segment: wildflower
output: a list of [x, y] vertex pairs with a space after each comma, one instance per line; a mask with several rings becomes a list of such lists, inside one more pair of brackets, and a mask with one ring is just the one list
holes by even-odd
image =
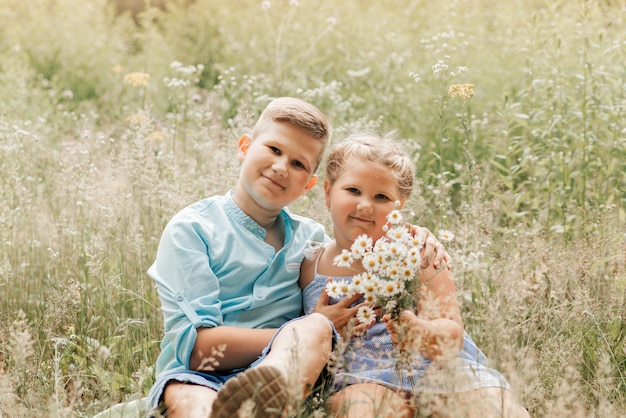
[[148, 116], [144, 114], [136, 114], [127, 117], [126, 120], [127, 121], [132, 125], [141, 125], [148, 121]]
[[122, 71], [122, 66], [118, 64], [112, 67], [111, 66], [111, 71], [115, 74], [120, 74]]
[[360, 323], [368, 324], [375, 321], [376, 318], [375, 313], [372, 307], [365, 305], [361, 307], [360, 307], [357, 312], [357, 317]]
[[268, 10], [271, 6], [271, 2], [268, 0], [266, 0], [261, 3], [261, 9], [265, 11], [266, 10]]
[[442, 241], [449, 242], [454, 240], [455, 236], [451, 231], [442, 229], [438, 231], [438, 239]]
[[334, 17], [330, 17], [326, 20], [329, 26], [335, 26], [337, 23], [337, 19]]
[[332, 298], [338, 298], [342, 295], [341, 291], [342, 287], [340, 282], [338, 281], [331, 281], [326, 284], [325, 289], [327, 294]]
[[341, 254], [335, 257], [334, 261], [335, 265], [339, 266], [340, 267], [349, 267], [353, 264], [353, 259], [352, 255], [349, 251], [344, 249]]
[[448, 65], [442, 60], [438, 60], [438, 61], [432, 68], [435, 77], [440, 78], [446, 79], [449, 75], [447, 71], [448, 69]]
[[472, 84], [453, 84], [448, 90], [448, 95], [452, 97], [457, 97], [466, 100], [470, 98], [475, 94], [473, 89], [474, 85]]
[[74, 97], [74, 92], [73, 94], [72, 90], [66, 89], [64, 90], [63, 90], [61, 94], [61, 98], [65, 100], [72, 100]]
[[403, 217], [401, 211], [397, 209], [393, 209], [387, 216], [387, 221], [393, 225], [397, 225], [401, 223], [403, 221]]
[[[371, 239], [364, 235], [359, 236], [352, 245], [350, 251], [345, 250], [333, 260], [336, 266], [351, 267], [353, 262], [360, 260], [365, 272], [353, 276], [351, 285], [333, 284], [327, 286], [326, 290], [329, 296], [337, 298], [341, 296], [361, 293], [366, 303], [382, 306], [384, 313], [389, 313], [395, 317], [404, 309], [413, 308], [415, 299], [414, 290], [419, 280], [419, 270], [421, 266], [421, 251], [423, 244], [421, 240], [412, 236], [407, 228], [401, 224], [402, 217], [398, 209], [388, 215], [388, 219], [386, 234], [373, 243]], [[364, 310], [358, 320], [366, 323], [371, 320], [369, 311]]]
[[147, 86], [150, 79], [150, 75], [146, 73], [138, 72], [133, 72], [135, 73], [130, 73], [125, 76], [123, 80], [124, 84], [126, 84], [135, 87], [143, 87]]
[[362, 234], [356, 239], [351, 247], [351, 251], [355, 254], [360, 255], [364, 254], [364, 253], [367, 249], [371, 247], [372, 243], [372, 239], [368, 236], [366, 234]]
[[149, 142], [153, 143], [157, 143], [164, 142], [166, 138], [166, 134], [160, 131], [153, 131], [147, 135], [147, 138]]
[[380, 266], [380, 262], [379, 257], [375, 254], [369, 253], [364, 256], [362, 262], [363, 267], [368, 271], [374, 273], [378, 272]]
[[421, 78], [418, 73], [413, 72], [409, 72], [409, 77], [413, 78], [413, 79], [416, 83], [420, 83], [421, 82]]

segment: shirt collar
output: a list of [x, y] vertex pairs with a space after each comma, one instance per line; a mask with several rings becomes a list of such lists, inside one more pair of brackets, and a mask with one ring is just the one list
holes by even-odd
[[[265, 237], [266, 233], [266, 229], [260, 225], [245, 213], [241, 209], [234, 201], [232, 197], [233, 192], [232, 190], [226, 193], [226, 201], [224, 205], [224, 208], [230, 219], [235, 221], [253, 233]], [[286, 229], [286, 234], [289, 229], [296, 231], [301, 223], [289, 211], [286, 207], [281, 210], [279, 215], [284, 221]]]

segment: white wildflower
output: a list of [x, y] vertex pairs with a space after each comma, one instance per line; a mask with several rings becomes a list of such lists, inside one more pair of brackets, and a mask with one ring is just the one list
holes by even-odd
[[438, 233], [438, 239], [442, 241], [449, 242], [454, 240], [455, 236], [451, 231], [443, 229], [440, 229]]
[[358, 320], [362, 323], [367, 324], [374, 322], [376, 318], [373, 308], [367, 305], [364, 305], [358, 309], [357, 316]]

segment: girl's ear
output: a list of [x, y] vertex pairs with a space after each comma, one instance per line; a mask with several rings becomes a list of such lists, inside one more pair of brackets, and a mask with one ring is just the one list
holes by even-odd
[[245, 134], [240, 137], [240, 138], [238, 142], [238, 156], [240, 160], [243, 160], [250, 146], [250, 144], [252, 140], [250, 136], [246, 134]]
[[330, 193], [331, 187], [330, 183], [327, 178], [324, 182], [324, 186], [325, 202], [327, 209], [330, 210]]

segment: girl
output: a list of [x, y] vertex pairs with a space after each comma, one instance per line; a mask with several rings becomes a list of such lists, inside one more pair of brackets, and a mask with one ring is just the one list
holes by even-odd
[[[500, 373], [486, 366], [487, 359], [464, 330], [456, 295], [456, 289], [450, 268], [435, 269], [431, 263], [424, 263], [420, 269], [416, 311], [406, 310], [394, 321], [388, 316], [370, 326], [350, 326], [357, 310], [365, 304], [359, 295], [331, 300], [324, 290], [329, 280], [348, 280], [365, 270], [358, 261], [347, 267], [336, 266], [333, 260], [345, 250], [349, 250], [357, 237], [366, 234], [374, 242], [383, 236], [388, 214], [398, 206], [403, 207], [413, 188], [414, 171], [412, 162], [390, 135], [381, 138], [370, 134], [352, 136], [332, 149], [328, 158], [324, 187], [326, 204], [333, 222], [334, 240], [311, 250], [301, 269], [300, 285], [302, 289], [305, 313], [317, 312], [326, 314], [346, 338], [344, 352], [340, 352], [331, 402], [332, 413], [341, 417], [413, 417], [417, 412], [417, 400], [420, 404], [420, 413], [447, 413], [442, 408], [457, 401], [451, 414], [463, 407], [462, 416], [491, 417], [528, 417], [528, 412], [514, 401], [507, 382]], [[395, 345], [403, 348], [400, 352], [417, 354], [404, 373], [398, 373]], [[346, 309], [334, 309], [340, 305]]]

